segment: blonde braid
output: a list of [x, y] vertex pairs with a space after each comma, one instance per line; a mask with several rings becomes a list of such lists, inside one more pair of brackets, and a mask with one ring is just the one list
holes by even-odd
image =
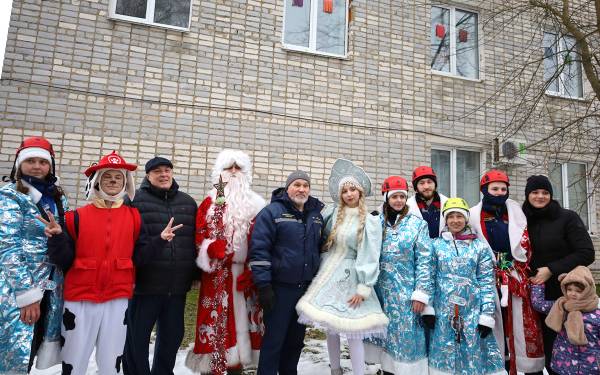
[[365, 224], [366, 222], [367, 213], [367, 209], [364, 195], [362, 191], [360, 191], [359, 206], [359, 223], [357, 231], [357, 249], [359, 245], [360, 246], [362, 240], [363, 240]]
[[335, 241], [337, 233], [337, 230], [339, 226], [343, 221], [345, 216], [345, 209], [344, 211], [345, 204], [342, 199], [341, 201], [340, 199], [340, 205], [338, 208], [337, 217], [333, 227], [323, 247], [323, 251], [328, 251], [333, 245]]

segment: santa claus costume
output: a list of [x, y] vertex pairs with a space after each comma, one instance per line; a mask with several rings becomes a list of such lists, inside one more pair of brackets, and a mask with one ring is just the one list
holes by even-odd
[[196, 264], [203, 270], [199, 295], [195, 345], [186, 358], [186, 366], [196, 373], [221, 374], [228, 372], [239, 372], [242, 368], [256, 366], [263, 332], [262, 311], [259, 305], [256, 290], [252, 283], [251, 274], [247, 264], [248, 240], [254, 217], [265, 205], [265, 200], [250, 189], [252, 175], [250, 157], [240, 150], [223, 150], [217, 157], [211, 176], [214, 188], [198, 208], [196, 241], [199, 253]]

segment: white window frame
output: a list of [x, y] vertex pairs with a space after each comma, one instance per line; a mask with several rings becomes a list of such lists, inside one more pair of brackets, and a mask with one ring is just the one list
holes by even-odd
[[[482, 29], [480, 25], [480, 13], [466, 7], [460, 7], [438, 4], [435, 3], [430, 6], [447, 9], [450, 11], [449, 25], [450, 33], [450, 72], [446, 72], [434, 69], [431, 65], [431, 60], [429, 63], [431, 72], [435, 74], [479, 82], [483, 81], [482, 62], [482, 45], [480, 36], [481, 36]], [[457, 74], [456, 69], [456, 16], [455, 14], [457, 10], [473, 13], [477, 15], [477, 43], [478, 49], [477, 54], [478, 64], [477, 77], [475, 78], [467, 77]], [[431, 34], [431, 12], [430, 10], [429, 22], [430, 26], [429, 31]], [[429, 59], [431, 59], [431, 51], [428, 51]], [[428, 43], [432, 43], [430, 39]]]
[[283, 27], [282, 30], [281, 42], [284, 49], [289, 50], [324, 56], [336, 58], [345, 59], [348, 57], [348, 36], [349, 24], [348, 20], [349, 0], [345, 0], [345, 31], [344, 54], [340, 55], [316, 50], [317, 36], [317, 21], [319, 0], [311, 0], [311, 6], [309, 24], [309, 46], [306, 47], [285, 43], [285, 32], [287, 16], [287, 8], [284, 3]]
[[194, 0], [190, 0], [190, 8], [188, 20], [188, 26], [185, 28], [172, 25], [158, 23], [154, 22], [155, 0], [147, 0], [146, 17], [145, 19], [141, 18], [128, 16], [119, 14], [116, 13], [117, 0], [109, 0], [109, 19], [119, 20], [139, 24], [150, 26], [163, 28], [185, 32], [189, 31], [190, 29], [191, 18]]
[[[554, 91], [549, 88], [546, 90], [546, 94], [553, 96], [558, 96], [563, 98], [574, 99], [583, 99], [585, 93], [585, 89], [583, 77], [584, 74], [583, 69], [583, 65], [581, 65], [581, 74], [579, 78], [582, 89], [582, 93], [581, 96], [577, 96], [571, 95], [566, 92], [564, 84], [567, 72], [563, 69], [560, 76], [553, 78], [557, 80], [559, 91]], [[572, 36], [568, 35], [561, 35], [560, 33], [551, 31], [543, 31], [543, 34], [551, 34], [555, 36], [556, 40], [556, 44], [557, 70], [564, 65], [564, 58], [562, 53], [558, 53], [558, 51], [565, 51], [565, 36], [573, 38]], [[581, 55], [575, 43], [575, 52], [579, 55]]]
[[[564, 208], [575, 210], [569, 207], [569, 195], [568, 188], [569, 184], [568, 177], [568, 164], [577, 164], [584, 165], [586, 174], [588, 173], [589, 169], [588, 164], [584, 162], [574, 161], [558, 161], [552, 164], [558, 164], [561, 168], [561, 182], [562, 202], [560, 202]], [[585, 177], [586, 197], [587, 215], [588, 231], [591, 232], [594, 224], [592, 219], [595, 215], [592, 215], [592, 204], [593, 196], [590, 192], [590, 182], [588, 176]]]
[[430, 166], [432, 164], [431, 157], [431, 152], [434, 150], [446, 151], [450, 152], [450, 193], [449, 197], [457, 197], [457, 192], [456, 169], [457, 171], [456, 163], [457, 151], [462, 151], [478, 153], [480, 156], [479, 174], [481, 178], [482, 172], [485, 168], [485, 153], [479, 149], [474, 149], [466, 147], [458, 147], [436, 146], [432, 146], [429, 153], [430, 157], [429, 164]]

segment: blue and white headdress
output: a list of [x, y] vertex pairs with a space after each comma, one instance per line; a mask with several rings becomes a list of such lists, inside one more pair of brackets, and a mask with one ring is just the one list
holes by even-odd
[[355, 165], [352, 161], [345, 159], [337, 159], [333, 165], [331, 170], [331, 174], [328, 181], [328, 185], [330, 195], [335, 202], [338, 203], [340, 196], [340, 191], [345, 184], [350, 183], [363, 190], [365, 197], [371, 196], [371, 189], [372, 183], [369, 177], [363, 169]]

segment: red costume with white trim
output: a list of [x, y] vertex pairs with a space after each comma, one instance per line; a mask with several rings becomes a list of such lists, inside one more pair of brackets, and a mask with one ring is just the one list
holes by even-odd
[[[185, 365], [193, 371], [202, 373], [221, 374], [225, 373], [227, 368], [232, 369], [256, 366], [263, 332], [262, 311], [247, 262], [249, 237], [254, 217], [264, 207], [265, 201], [249, 188], [249, 159], [244, 159], [240, 151], [225, 150], [234, 154], [224, 161], [217, 158], [216, 175], [234, 164], [241, 168], [231, 176], [227, 187], [220, 185], [222, 196], [214, 191], [200, 204], [197, 214], [196, 229], [196, 242], [199, 252], [196, 264], [203, 270], [199, 295], [195, 344], [193, 351], [188, 354]], [[229, 175], [226, 170], [223, 175]]]

